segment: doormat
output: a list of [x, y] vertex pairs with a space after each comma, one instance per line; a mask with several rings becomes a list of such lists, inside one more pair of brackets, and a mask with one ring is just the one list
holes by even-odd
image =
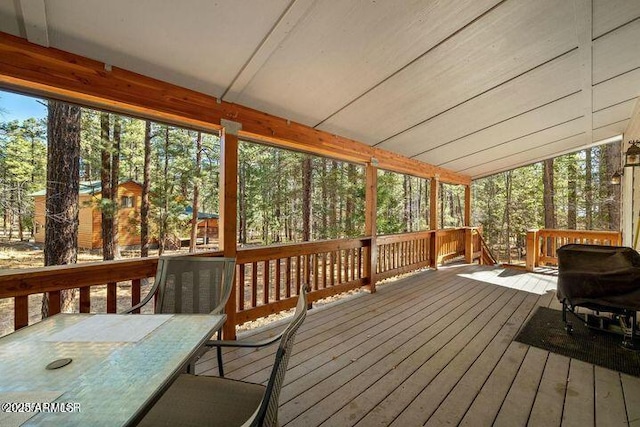
[[[567, 334], [562, 318], [562, 312], [544, 307], [538, 307], [536, 311], [516, 337], [516, 341], [575, 359], [638, 377], [640, 377], [640, 351], [634, 351], [623, 348], [621, 344], [623, 336], [615, 334], [591, 329], [568, 313], [568, 319], [573, 325], [573, 333]], [[637, 345], [640, 345], [640, 339], [637, 339]]]

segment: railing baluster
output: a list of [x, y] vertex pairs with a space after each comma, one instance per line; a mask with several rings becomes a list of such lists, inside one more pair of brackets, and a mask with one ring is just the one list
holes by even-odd
[[[137, 305], [141, 300], [141, 279], [133, 279], [131, 282], [131, 302], [132, 306]], [[81, 306], [82, 304], [82, 287], [80, 291], [81, 295]], [[133, 312], [138, 313], [141, 311], [138, 309]], [[88, 300], [90, 306], [90, 301], [88, 298]]]
[[297, 256], [296, 259], [296, 295], [300, 295], [301, 277], [301, 256]]
[[51, 316], [60, 313], [61, 309], [61, 291], [57, 290], [59, 291], [52, 291], [48, 293], [49, 301], [49, 316]]
[[[91, 313], [90, 287], [81, 287], [79, 293], [79, 313]], [[132, 299], [133, 297], [133, 284], [132, 286]], [[134, 304], [132, 300], [132, 306], [138, 303]], [[138, 290], [138, 296], [139, 294], [139, 288]], [[139, 313], [139, 310], [135, 311]], [[139, 297], [138, 300], [139, 303]]]
[[117, 283], [112, 282], [107, 284], [107, 306], [106, 304], [107, 313], [116, 313], [117, 309]]
[[322, 287], [323, 289], [327, 288], [327, 261], [328, 253], [325, 252], [321, 254], [322, 256]]
[[14, 329], [17, 330], [23, 327], [28, 326], [29, 322], [28, 296], [18, 296], [14, 298]]
[[245, 285], [246, 287], [245, 280], [246, 280], [245, 275], [245, 268], [246, 264], [238, 264], [238, 279], [237, 277], [238, 284], [238, 289], [239, 301], [238, 310], [241, 311], [245, 309]]
[[281, 259], [276, 259], [275, 262], [275, 299], [276, 301], [280, 301], [281, 297]]
[[257, 307], [257, 291], [258, 273], [257, 262], [253, 262], [252, 265], [252, 271], [251, 286], [252, 290], [251, 301], [251, 307]]
[[270, 262], [271, 261], [267, 260], [263, 262], [263, 304], [268, 304], [269, 302], [270, 274]]
[[287, 257], [286, 260], [286, 296], [287, 298], [291, 297], [291, 284], [292, 272], [291, 270], [292, 266], [291, 257]]

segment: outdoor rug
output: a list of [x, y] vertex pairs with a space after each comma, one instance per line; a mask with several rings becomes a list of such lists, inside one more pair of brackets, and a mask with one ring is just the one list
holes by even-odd
[[515, 339], [516, 341], [533, 346], [555, 353], [627, 374], [640, 377], [640, 351], [627, 350], [621, 346], [622, 336], [616, 334], [590, 329], [572, 315], [567, 318], [573, 323], [573, 331], [570, 336], [565, 330], [561, 311], [543, 307], [539, 307], [534, 314], [521, 330]]

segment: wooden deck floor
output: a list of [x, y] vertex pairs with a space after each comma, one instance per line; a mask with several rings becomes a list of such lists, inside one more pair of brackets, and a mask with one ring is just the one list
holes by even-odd
[[[444, 267], [437, 271], [426, 271], [379, 287], [376, 294], [364, 293], [339, 303], [311, 311], [298, 335], [280, 399], [279, 423], [285, 426], [417, 426], [421, 425], [516, 426], [607, 426], [640, 425], [640, 379], [515, 342], [513, 338], [537, 305], [559, 307], [554, 292], [556, 280], [553, 276], [471, 265]], [[236, 350], [225, 354], [227, 377], [257, 382], [265, 381], [273, 361], [272, 349], [258, 351]], [[197, 372], [216, 374], [214, 354], [209, 352], [198, 363]], [[274, 328], [257, 331], [256, 336], [272, 335]]]

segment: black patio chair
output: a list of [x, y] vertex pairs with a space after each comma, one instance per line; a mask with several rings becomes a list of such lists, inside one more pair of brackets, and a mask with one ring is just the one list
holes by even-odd
[[[305, 319], [307, 310], [306, 290], [302, 286], [293, 318], [280, 336], [280, 343], [276, 353], [275, 360], [267, 385], [251, 383], [219, 377], [182, 374], [168, 389], [141, 422], [139, 426], [255, 426], [277, 426], [278, 403], [280, 391], [283, 383], [289, 358], [292, 352], [295, 334]], [[228, 342], [222, 342], [217, 344], [227, 346]]]
[[[159, 258], [156, 276], [153, 287], [141, 302], [122, 313], [130, 313], [146, 305], [155, 297], [154, 314], [172, 314], [176, 313], [197, 314], [222, 314], [234, 284], [235, 258], [183, 256], [163, 256]], [[222, 353], [220, 348], [217, 349], [218, 366], [222, 366]], [[218, 339], [222, 338], [219, 330]], [[219, 375], [223, 375], [222, 367]]]

